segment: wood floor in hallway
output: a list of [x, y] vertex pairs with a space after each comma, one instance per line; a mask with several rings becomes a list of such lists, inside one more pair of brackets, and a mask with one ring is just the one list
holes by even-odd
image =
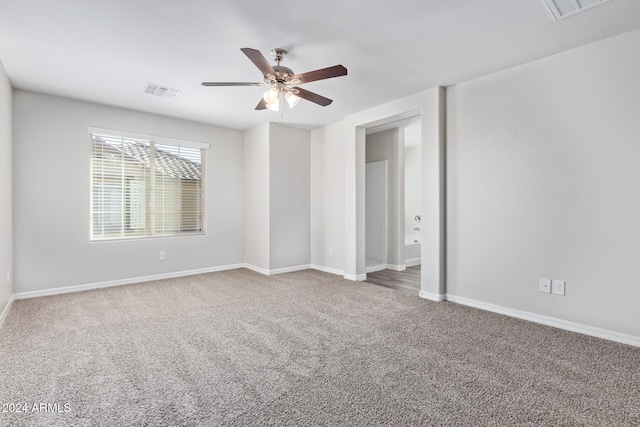
[[399, 290], [410, 293], [414, 295], [418, 295], [420, 291], [421, 273], [421, 265], [408, 267], [405, 271], [400, 272], [391, 270], [385, 270], [369, 273], [368, 272], [366, 282]]

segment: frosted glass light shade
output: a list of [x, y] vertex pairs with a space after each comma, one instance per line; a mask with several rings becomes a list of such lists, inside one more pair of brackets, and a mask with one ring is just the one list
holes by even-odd
[[263, 98], [267, 104], [277, 103], [279, 99], [279, 92], [275, 88], [271, 88], [265, 92], [263, 96]]
[[289, 106], [289, 108], [292, 108], [296, 106], [300, 100], [300, 97], [291, 92], [287, 92], [285, 96], [285, 98]]
[[279, 111], [280, 107], [280, 101], [279, 103], [277, 99], [276, 101], [271, 102], [267, 102], [266, 107], [268, 109], [272, 111]]

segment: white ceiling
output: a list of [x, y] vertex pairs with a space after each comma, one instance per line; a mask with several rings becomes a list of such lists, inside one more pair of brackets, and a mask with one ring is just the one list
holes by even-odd
[[[311, 1], [251, 0], [0, 0], [0, 58], [14, 87], [240, 129], [245, 129], [266, 121], [277, 121], [312, 128], [341, 120], [345, 116], [434, 86], [455, 84], [628, 31], [640, 28], [640, 0], [615, 0], [566, 19], [556, 21], [543, 0], [403, 0], [388, 1], [340, 0]], [[270, 59], [269, 50], [279, 46], [291, 51], [282, 64], [300, 73], [342, 63], [348, 70], [348, 76], [305, 84], [305, 88], [335, 100], [333, 104], [324, 108], [306, 101], [281, 114], [269, 111], [253, 111], [264, 89], [257, 87], [201, 87], [201, 81], [261, 81], [260, 72], [239, 49], [243, 47], [257, 48]], [[160, 98], [143, 93], [148, 82], [182, 90], [176, 98]]]

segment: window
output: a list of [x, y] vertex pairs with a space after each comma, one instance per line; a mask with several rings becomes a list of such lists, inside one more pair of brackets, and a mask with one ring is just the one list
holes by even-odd
[[175, 140], [96, 129], [89, 129], [91, 136], [91, 240], [102, 240], [145, 237], [205, 234], [205, 201], [206, 144]]

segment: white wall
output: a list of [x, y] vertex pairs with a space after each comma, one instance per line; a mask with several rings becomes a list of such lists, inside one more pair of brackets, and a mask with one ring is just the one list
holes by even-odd
[[[242, 263], [244, 258], [243, 235], [243, 141], [241, 132], [170, 118], [17, 90], [13, 92], [14, 172], [14, 258], [15, 272], [14, 293], [102, 282]], [[125, 241], [89, 242], [89, 137], [88, 126], [211, 143], [207, 156], [207, 234], [203, 236], [143, 239]], [[167, 252], [167, 261], [158, 261], [161, 249]]]
[[318, 268], [339, 274], [344, 275], [345, 239], [345, 173], [344, 122], [340, 122], [311, 131], [311, 210], [310, 214], [311, 222], [311, 264]]
[[245, 132], [244, 140], [245, 154], [245, 261], [249, 267], [266, 274], [310, 264], [310, 132], [276, 123], [265, 123]]
[[[448, 144], [448, 294], [635, 336], [640, 336], [640, 167], [640, 31], [634, 31], [499, 73], [457, 85], [447, 90]], [[539, 277], [566, 280], [566, 296], [543, 294], [538, 291]]]
[[1, 61], [0, 62], [0, 314], [2, 314], [12, 294], [12, 278], [7, 275], [11, 276], [13, 265], [13, 235], [12, 194], [12, 88]]
[[270, 131], [269, 123], [265, 123], [244, 132], [244, 200], [245, 210], [244, 215], [245, 263], [261, 271], [269, 271], [269, 254], [270, 194], [269, 169], [270, 149], [269, 145]]
[[310, 135], [309, 131], [294, 128], [275, 123], [270, 123], [269, 181], [270, 223], [269, 229], [270, 259], [269, 270], [275, 270], [306, 265], [310, 265]]

